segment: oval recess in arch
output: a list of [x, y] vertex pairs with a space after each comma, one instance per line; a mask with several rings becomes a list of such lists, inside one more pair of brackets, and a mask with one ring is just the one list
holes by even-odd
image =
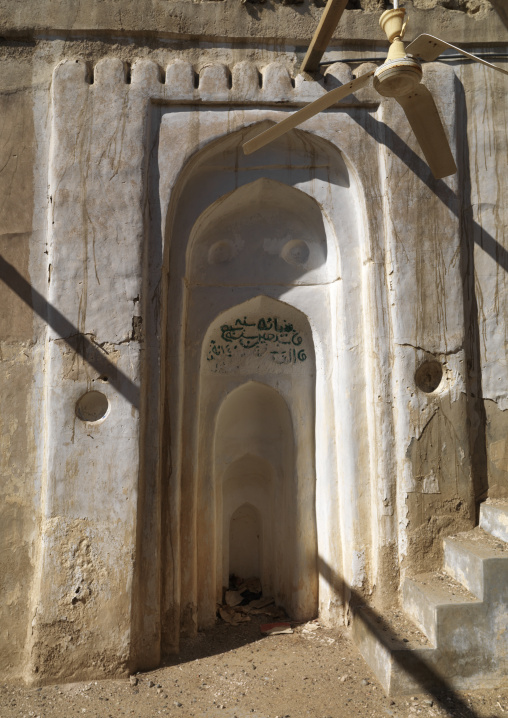
[[236, 254], [235, 249], [231, 242], [227, 240], [219, 240], [211, 245], [208, 251], [208, 263], [211, 265], [221, 264], [230, 262], [235, 255]]
[[281, 250], [281, 257], [289, 264], [296, 267], [304, 267], [309, 259], [310, 253], [310, 249], [307, 243], [303, 240], [297, 239], [293, 239], [286, 243]]

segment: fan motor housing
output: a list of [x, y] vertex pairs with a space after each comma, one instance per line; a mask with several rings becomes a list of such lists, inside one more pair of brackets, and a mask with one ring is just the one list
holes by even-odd
[[396, 97], [405, 95], [411, 92], [420, 82], [422, 78], [422, 71], [420, 63], [412, 58], [406, 57], [394, 60], [388, 60], [375, 71], [373, 82], [374, 86], [378, 93], [386, 97]]

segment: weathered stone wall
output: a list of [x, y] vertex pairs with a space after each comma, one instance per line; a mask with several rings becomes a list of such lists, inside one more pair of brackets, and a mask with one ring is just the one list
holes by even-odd
[[484, 78], [479, 68], [466, 65], [461, 68], [459, 75], [463, 89], [465, 111], [462, 116], [468, 139], [460, 148], [464, 159], [463, 236], [468, 248], [467, 298], [471, 308], [471, 319], [469, 325], [471, 391], [481, 400], [478, 404], [478, 416], [486, 428], [484, 440], [480, 431], [476, 439], [475, 452], [479, 462], [485, 461], [483, 468], [478, 466], [477, 494], [506, 498], [508, 490], [508, 449], [507, 436], [508, 408], [506, 379], [507, 357], [506, 339], [507, 333], [508, 243], [506, 224], [508, 218], [506, 204], [502, 199], [508, 188], [507, 156], [508, 134], [506, 119], [506, 82], [501, 74], [493, 73]]
[[[10, 35], [29, 36], [44, 34], [73, 36], [83, 33], [88, 35], [92, 31], [120, 36], [169, 38], [193, 41], [197, 38], [208, 41], [249, 42], [255, 39], [257, 43], [289, 43], [306, 46], [315, 28], [325, 3], [320, 0], [305, 0], [295, 3], [282, 0], [268, 0], [264, 3], [237, 0], [204, 0], [200, 3], [189, 0], [141, 0], [137, 3], [120, 2], [82, 1], [63, 6], [50, 0], [43, 0], [34, 7], [14, 0], [2, 0], [0, 30]], [[415, 35], [422, 32], [454, 34], [463, 42], [476, 42], [479, 31], [488, 42], [499, 42], [500, 23], [492, 4], [503, 15], [502, 0], [415, 0], [404, 3], [411, 15], [411, 27]], [[360, 42], [364, 44], [385, 43], [385, 38], [378, 24], [379, 12], [388, 4], [380, 0], [350, 0], [351, 10], [344, 15], [334, 37], [348, 43]]]
[[[215, 2], [62, 3], [23, 3], [0, 1], [0, 278], [1, 312], [0, 456], [2, 501], [0, 507], [0, 669], [3, 674], [37, 679], [105, 674], [158, 663], [161, 631], [167, 630], [166, 647], [175, 644], [180, 617], [164, 628], [166, 604], [177, 605], [179, 597], [160, 585], [160, 561], [167, 559], [173, 509], [159, 510], [158, 503], [178, 499], [178, 489], [158, 482], [170, 462], [153, 431], [159, 431], [165, 407], [159, 405], [158, 360], [147, 345], [161, 342], [156, 272], [148, 267], [145, 207], [151, 129], [145, 117], [150, 102], [185, 101], [187, 117], [200, 101], [257, 107], [256, 122], [282, 98], [295, 107], [315, 95], [301, 82], [293, 89], [284, 67], [293, 74], [321, 11], [315, 4]], [[364, 93], [363, 105], [333, 124], [330, 113], [309, 127], [344, 151], [364, 193], [358, 210], [373, 246], [363, 256], [362, 311], [369, 316], [359, 350], [353, 329], [343, 349], [344, 362], [365, 363], [363, 396], [349, 407], [370, 415], [369, 444], [351, 455], [351, 491], [363, 530], [355, 528], [355, 553], [336, 546], [327, 549], [341, 575], [381, 605], [396, 595], [399, 573], [433, 565], [439, 554], [439, 536], [473, 524], [475, 500], [508, 495], [508, 389], [506, 367], [508, 240], [507, 236], [508, 148], [506, 77], [460, 61], [425, 69], [458, 156], [459, 175], [447, 182], [432, 181], [399, 110]], [[409, 39], [425, 30], [477, 51], [507, 48], [508, 32], [498, 13], [484, 2], [458, 2], [454, 11], [437, 2], [416, 2], [410, 12]], [[345, 13], [329, 58], [381, 55], [385, 46], [373, 2]], [[90, 432], [74, 417], [74, 400], [99, 383], [123, 419]], [[178, 172], [199, 146], [228, 132], [217, 117], [207, 129], [187, 126], [186, 146], [167, 149], [176, 175], [166, 175], [167, 189], [176, 185]], [[425, 360], [443, 365], [447, 390], [428, 395], [415, 389], [414, 372]], [[72, 93], [56, 98], [64, 80], [54, 68], [71, 68]], [[274, 62], [265, 110], [258, 78]], [[348, 598], [338, 590], [326, 599], [340, 605]], [[190, 63], [178, 80], [176, 59]], [[229, 130], [243, 127], [240, 110]], [[344, 65], [337, 73], [343, 82], [349, 71]], [[165, 221], [169, 196], [161, 199]], [[344, 514], [340, 531], [347, 531], [347, 510]], [[141, 381], [141, 399], [133, 401]]]
[[[45, 294], [48, 280], [48, 269], [44, 254], [47, 224], [47, 199], [45, 195], [47, 168], [47, 148], [37, 144], [36, 136], [43, 128], [48, 108], [48, 80], [43, 81], [41, 116], [33, 110], [42, 87], [33, 78], [34, 58], [31, 51], [22, 59], [16, 54], [2, 57], [1, 130], [0, 216], [1, 268], [1, 366], [0, 451], [2, 493], [0, 525], [0, 567], [2, 599], [0, 603], [3, 671], [20, 675], [26, 659], [25, 646], [32, 617], [29, 612], [31, 590], [39, 542], [44, 456], [44, 368], [46, 324], [41, 316], [44, 301], [32, 291], [32, 285]], [[40, 258], [33, 264], [33, 255]]]

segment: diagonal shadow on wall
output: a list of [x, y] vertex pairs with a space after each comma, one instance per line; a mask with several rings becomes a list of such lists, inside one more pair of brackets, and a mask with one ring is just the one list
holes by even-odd
[[464, 324], [465, 328], [464, 347], [467, 363], [467, 374], [468, 410], [472, 427], [480, 424], [475, 435], [471, 434], [471, 452], [473, 467], [474, 492], [477, 502], [485, 497], [488, 490], [486, 437], [486, 419], [483, 398], [480, 347], [480, 332], [475, 283], [475, 263], [474, 248], [475, 244], [488, 254], [504, 271], [508, 272], [508, 251], [474, 219], [471, 198], [470, 160], [467, 139], [467, 107], [462, 83], [456, 77], [455, 84], [459, 143], [457, 157], [459, 185], [461, 189], [458, 197], [443, 180], [436, 180], [424, 160], [417, 154], [386, 124], [376, 119], [369, 113], [365, 113], [360, 120], [351, 115], [369, 135], [388, 148], [420, 179], [459, 220], [461, 239], [460, 247], [464, 297]]
[[[380, 630], [375, 633], [377, 640], [382, 641], [384, 645], [390, 652], [394, 662], [417, 683], [423, 692], [430, 694], [439, 705], [447, 711], [447, 715], [463, 718], [480, 718], [442, 676], [410, 649], [390, 651], [393, 646], [393, 633], [389, 625], [380, 613], [368, 606], [369, 612]], [[347, 584], [326, 562], [320, 555], [318, 561], [318, 568], [321, 575], [339, 596], [344, 596], [349, 604], [354, 620], [363, 622], [365, 631], [371, 631], [370, 626], [362, 613], [361, 609], [367, 607], [364, 597]]]
[[55, 333], [74, 351], [85, 361], [100, 374], [107, 374], [109, 383], [135, 408], [139, 410], [140, 396], [139, 387], [134, 384], [131, 379], [109, 360], [101, 347], [93, 342], [88, 335], [83, 333], [74, 325], [57, 309], [53, 306], [19, 273], [17, 269], [0, 255], [0, 280], [7, 286], [27, 305], [52, 328]]
[[508, 28], [508, 5], [505, 0], [490, 0], [490, 4], [493, 6], [500, 18], [504, 25]]
[[[414, 692], [421, 692], [432, 696], [436, 703], [446, 710], [446, 715], [458, 718], [479, 718], [478, 714], [474, 711], [451, 685], [430, 666], [410, 649], [392, 651], [396, 637], [390, 626], [381, 614], [367, 605], [363, 596], [348, 585], [343, 578], [333, 570], [320, 555], [317, 560], [319, 572], [340, 599], [348, 604], [355, 621], [362, 621], [364, 630], [371, 631], [372, 622], [376, 627], [376, 637], [391, 653], [393, 661], [419, 686]], [[176, 665], [215, 655], [225, 654], [242, 646], [264, 640], [256, 626], [250, 626], [250, 630], [246, 630], [245, 624], [241, 624], [234, 629], [228, 625], [226, 631], [213, 631], [213, 641], [199, 641], [191, 640], [188, 645], [182, 646], [178, 655], [167, 655], [162, 665]], [[368, 614], [363, 614], [362, 608], [368, 608]], [[366, 616], [370, 617], [371, 621], [366, 620]]]
[[[442, 180], [436, 180], [432, 175], [428, 166], [422, 158], [417, 154], [401, 139], [397, 133], [381, 121], [377, 120], [369, 113], [365, 113], [360, 122], [354, 114], [350, 115], [369, 135], [392, 151], [443, 203], [451, 211], [461, 220], [461, 212], [472, 209], [457, 203], [457, 197], [451, 188]], [[476, 222], [472, 221], [474, 233], [474, 241], [508, 273], [508, 251]], [[465, 112], [465, 108], [461, 107], [462, 112]]]

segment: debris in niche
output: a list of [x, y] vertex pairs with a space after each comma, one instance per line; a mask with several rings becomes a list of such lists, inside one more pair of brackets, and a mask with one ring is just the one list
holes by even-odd
[[236, 584], [238, 593], [242, 596], [242, 606], [248, 605], [251, 601], [260, 599], [262, 596], [262, 588], [260, 580], [257, 578], [251, 578], [244, 580], [233, 577], [235, 584]]
[[226, 605], [230, 607], [234, 607], [239, 605], [243, 602], [243, 597], [238, 590], [236, 591], [229, 590], [225, 592], [225, 601]]
[[320, 627], [319, 623], [315, 620], [307, 622], [300, 627], [301, 633], [306, 634], [312, 634], [320, 628]]
[[231, 625], [235, 626], [242, 622], [246, 622], [251, 620], [250, 616], [240, 612], [234, 610], [230, 607], [226, 606], [226, 607], [219, 606], [218, 612], [223, 621]]
[[261, 633], [268, 635], [291, 634], [293, 633], [290, 622], [274, 622], [276, 623], [261, 624], [260, 627]]
[[261, 581], [256, 577], [244, 579], [231, 574], [228, 589], [224, 589], [223, 603], [217, 606], [217, 613], [223, 621], [231, 625], [236, 626], [243, 622], [251, 621], [251, 615], [261, 614], [277, 618], [286, 618], [284, 610], [274, 605], [274, 601], [272, 597], [262, 595]]

